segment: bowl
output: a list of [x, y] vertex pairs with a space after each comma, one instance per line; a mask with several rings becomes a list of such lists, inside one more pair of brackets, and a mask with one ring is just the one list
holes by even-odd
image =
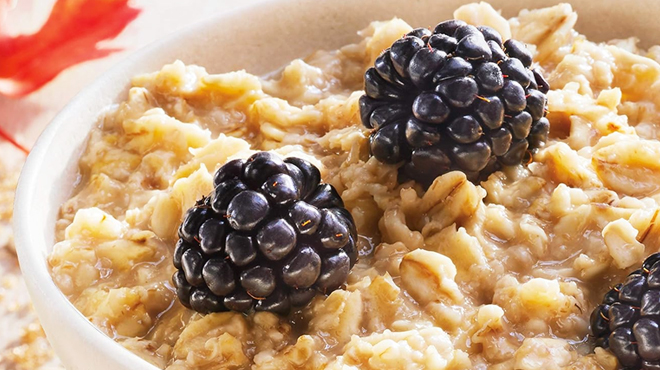
[[[50, 276], [46, 258], [55, 241], [55, 222], [61, 205], [71, 195], [76, 179], [78, 158], [85, 146], [87, 136], [103, 108], [124, 98], [132, 75], [158, 70], [164, 64], [180, 59], [189, 64], [199, 64], [214, 73], [243, 69], [255, 74], [262, 74], [279, 68], [294, 58], [302, 57], [319, 48], [333, 49], [357, 40], [356, 32], [375, 20], [383, 20], [398, 16], [414, 26], [426, 26], [451, 17], [453, 10], [466, 2], [458, 0], [337, 0], [329, 1], [307, 0], [276, 0], [258, 3], [248, 7], [221, 14], [187, 28], [135, 53], [101, 77], [77, 96], [62, 110], [41, 135], [23, 168], [16, 195], [14, 219], [16, 244], [21, 267], [35, 308], [51, 344], [64, 365], [71, 370], [116, 370], [120, 369], [152, 370], [156, 368], [127, 350], [97, 329], [78, 311], [57, 288]], [[597, 41], [634, 36], [641, 37], [643, 46], [660, 43], [660, 36], [654, 18], [660, 11], [660, 3], [653, 0], [641, 0], [621, 6], [619, 0], [571, 0], [580, 17], [577, 30]], [[554, 5], [558, 1], [540, 0], [516, 1], [492, 0], [492, 5], [508, 17], [516, 15], [524, 7], [533, 8]], [[612, 9], [617, 9], [616, 21], [610, 17]]]

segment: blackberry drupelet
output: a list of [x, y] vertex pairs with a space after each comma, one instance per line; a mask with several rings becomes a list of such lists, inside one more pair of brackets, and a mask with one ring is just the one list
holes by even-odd
[[623, 283], [617, 285], [605, 294], [602, 304], [596, 307], [592, 313], [590, 319], [591, 331], [596, 340], [596, 345], [612, 351], [624, 369], [631, 370], [637, 369], [648, 370], [660, 370], [660, 253], [655, 253], [647, 258], [643, 263], [642, 268], [631, 273]]
[[531, 69], [532, 55], [523, 44], [515, 40], [502, 41], [498, 32], [488, 27], [475, 27], [457, 19], [439, 23], [433, 32], [423, 28], [415, 29], [395, 42], [376, 59], [374, 66], [365, 73], [365, 95], [360, 98], [360, 110], [362, 123], [373, 131], [370, 136], [370, 153], [380, 161], [391, 164], [403, 163], [399, 170], [399, 181], [412, 179], [428, 187], [436, 177], [452, 170], [462, 170], [473, 182], [483, 179], [502, 166], [519, 164], [545, 144], [549, 131], [549, 123], [546, 116], [546, 94], [550, 86], [536, 69]]
[[340, 197], [332, 185], [321, 183], [319, 170], [309, 162], [296, 158], [282, 159], [268, 152], [258, 152], [246, 160], [239, 159], [228, 162], [217, 171], [214, 177], [215, 189], [211, 195], [200, 200], [187, 212], [179, 229], [179, 238], [174, 251], [173, 261], [177, 270], [172, 279], [179, 299], [184, 306], [203, 313], [231, 310], [245, 312], [252, 309], [287, 314], [291, 308], [307, 305], [318, 291], [327, 294], [345, 283], [348, 275], [357, 258], [356, 242], [357, 232], [352, 216], [344, 207]]

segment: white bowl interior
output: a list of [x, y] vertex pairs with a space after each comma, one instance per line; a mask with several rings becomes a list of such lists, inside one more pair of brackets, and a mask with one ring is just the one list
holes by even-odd
[[[205, 66], [212, 73], [243, 69], [256, 74], [262, 74], [279, 68], [294, 58], [302, 57], [319, 48], [333, 49], [358, 39], [356, 32], [374, 20], [383, 20], [398, 16], [414, 26], [427, 26], [451, 17], [453, 10], [467, 2], [458, 0], [337, 0], [329, 1], [307, 0], [278, 0], [265, 2], [206, 20], [136, 53], [107, 73], [76, 97], [52, 122], [42, 134], [25, 164], [18, 188], [14, 213], [16, 242], [21, 266], [38, 315], [55, 350], [69, 370], [115, 370], [119, 369], [152, 370], [156, 368], [131, 353], [104, 335], [84, 318], [56, 287], [49, 275], [46, 258], [54, 243], [54, 226], [61, 204], [71, 195], [73, 184], [76, 179], [78, 158], [85, 146], [86, 138], [102, 108], [125, 97], [131, 76], [157, 70], [164, 64], [180, 59], [187, 63]], [[660, 43], [660, 33], [654, 19], [660, 12], [660, 2], [649, 0], [631, 2], [623, 6], [619, 0], [572, 0], [572, 5], [579, 13], [578, 30], [599, 41], [636, 35], [641, 38], [644, 46]], [[523, 8], [534, 8], [557, 4], [550, 0], [534, 0], [520, 1], [492, 0], [492, 4], [508, 17], [516, 15]], [[616, 21], [610, 20], [615, 10]]]

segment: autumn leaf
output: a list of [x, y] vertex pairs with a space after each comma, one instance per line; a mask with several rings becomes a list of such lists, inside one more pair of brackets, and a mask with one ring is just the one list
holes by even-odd
[[[3, 34], [0, 26], [0, 94], [13, 98], [19, 98], [34, 92], [53, 79], [66, 68], [85, 61], [104, 57], [118, 49], [97, 47], [98, 42], [109, 40], [115, 37], [139, 14], [140, 10], [129, 6], [129, 0], [56, 0], [48, 19], [40, 29], [34, 34], [11, 37]], [[26, 154], [30, 151], [18, 142], [0, 126], [0, 136]], [[9, 0], [0, 0], [0, 23], [9, 8]]]
[[33, 34], [12, 37], [0, 34], [0, 94], [12, 97], [22, 97], [38, 89], [54, 78], [66, 68], [85, 61], [104, 57], [118, 49], [110, 48], [97, 48], [98, 43], [115, 37], [139, 14], [140, 10], [129, 6], [129, 0], [57, 0], [49, 17], [40, 30]]

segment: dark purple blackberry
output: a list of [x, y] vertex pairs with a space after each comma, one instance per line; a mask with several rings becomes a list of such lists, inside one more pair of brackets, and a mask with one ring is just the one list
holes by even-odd
[[622, 284], [618, 284], [606, 293], [601, 304], [595, 308], [591, 315], [590, 322], [592, 335], [595, 337], [596, 345], [608, 349], [613, 352], [624, 369], [631, 370], [639, 369], [646, 370], [655, 370], [660, 369], [660, 253], [655, 253], [647, 258], [642, 265], [642, 269], [632, 272]]
[[258, 152], [248, 159], [230, 161], [217, 171], [214, 178], [215, 189], [211, 195], [200, 200], [187, 212], [179, 229], [179, 239], [173, 252], [173, 261], [177, 270], [172, 279], [182, 305], [203, 313], [231, 310], [245, 312], [252, 309], [287, 314], [291, 308], [308, 304], [318, 291], [327, 294], [345, 283], [350, 270], [357, 260], [357, 232], [352, 216], [344, 207], [341, 198], [331, 185], [320, 183], [320, 171], [307, 161], [296, 158], [282, 159], [268, 152]]
[[365, 73], [365, 95], [359, 100], [362, 123], [373, 130], [370, 136], [371, 154], [383, 162], [391, 164], [403, 163], [399, 170], [399, 181], [413, 179], [427, 187], [438, 176], [452, 170], [462, 170], [473, 181], [481, 180], [501, 167], [522, 163], [546, 143], [550, 125], [546, 117], [546, 94], [550, 86], [538, 71], [531, 68], [532, 56], [525, 45], [515, 40], [503, 40], [496, 30], [489, 27], [475, 27], [457, 19], [439, 23], [433, 32], [417, 28], [395, 42], [376, 59], [374, 66]]

